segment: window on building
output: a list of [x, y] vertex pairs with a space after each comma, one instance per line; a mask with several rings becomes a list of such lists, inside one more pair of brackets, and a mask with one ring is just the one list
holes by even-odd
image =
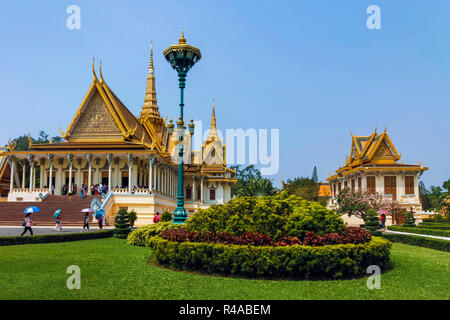
[[415, 193], [414, 176], [405, 176], [405, 194], [408, 195], [414, 195]]
[[201, 187], [197, 187], [197, 189], [196, 196], [198, 198], [193, 200], [200, 200], [201, 198]]
[[344, 181], [344, 188], [348, 188], [348, 181]]
[[367, 184], [367, 190], [369, 194], [375, 194], [376, 192], [376, 187], [375, 176], [367, 176], [366, 180]]
[[360, 176], [358, 179], [358, 190], [361, 191], [362, 189], [362, 180]]
[[351, 190], [354, 191], [355, 191], [355, 179], [352, 179], [351, 182]]
[[341, 187], [341, 183], [338, 183], [338, 193], [340, 193], [342, 188]]
[[216, 190], [214, 189], [210, 189], [210, 200], [212, 201], [216, 200]]
[[336, 199], [336, 184], [333, 184], [333, 190], [334, 196]]
[[190, 200], [191, 198], [192, 200], [192, 189], [191, 187], [187, 187], [186, 190], [186, 194], [185, 198]]
[[396, 178], [396, 177], [397, 176], [385, 176], [384, 179], [384, 193], [387, 194], [392, 195], [392, 200], [397, 200]]

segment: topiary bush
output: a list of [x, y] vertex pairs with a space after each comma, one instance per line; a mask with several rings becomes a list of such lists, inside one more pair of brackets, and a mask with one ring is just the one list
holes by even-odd
[[166, 230], [173, 229], [179, 229], [185, 226], [181, 224], [174, 224], [170, 222], [162, 222], [160, 223], [146, 225], [148, 226], [141, 227], [129, 233], [127, 239], [127, 244], [137, 246], [149, 246], [149, 241], [151, 237], [158, 235], [162, 232]]
[[270, 236], [275, 240], [279, 240], [285, 237], [296, 237], [303, 238], [307, 232], [313, 232], [319, 235], [327, 233], [342, 232], [345, 228], [345, 224], [341, 217], [316, 202], [308, 201], [296, 196], [288, 196], [285, 192], [275, 196], [268, 196], [256, 198], [252, 197], [235, 198], [223, 205], [214, 205], [206, 209], [200, 209], [194, 216], [187, 220], [186, 226], [189, 231], [200, 231], [227, 232], [237, 236], [247, 232], [257, 232]]
[[414, 215], [409, 211], [405, 211], [405, 220], [403, 226], [406, 227], [416, 227]]
[[128, 216], [129, 222], [131, 226], [132, 227], [133, 227], [135, 222], [137, 219], [137, 214], [135, 210], [132, 210], [128, 212]]
[[166, 211], [164, 211], [161, 216], [161, 221], [164, 222], [168, 222], [172, 220], [172, 214], [170, 212]]
[[361, 244], [350, 244], [328, 245], [318, 247], [297, 245], [291, 246], [256, 246], [209, 243], [177, 242], [164, 239], [159, 236], [150, 238], [150, 245], [155, 258], [160, 264], [186, 270], [195, 270], [215, 273], [236, 275], [255, 276], [310, 278], [338, 278], [365, 275], [369, 265], [377, 265], [383, 270], [389, 266], [389, 257], [391, 245], [389, 241], [384, 239], [375, 237], [369, 242]]
[[373, 234], [375, 233], [377, 234], [381, 232], [377, 231], [380, 229], [381, 225], [380, 226], [380, 221], [378, 213], [373, 209], [369, 209], [367, 213], [365, 219], [366, 217], [364, 228]]
[[121, 207], [116, 215], [114, 233], [114, 237], [123, 239], [127, 238], [127, 237], [131, 230], [131, 226], [129, 222], [128, 213], [126, 209], [122, 208]]

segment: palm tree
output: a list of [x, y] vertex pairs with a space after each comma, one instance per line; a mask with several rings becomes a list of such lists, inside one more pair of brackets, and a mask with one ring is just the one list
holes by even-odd
[[245, 184], [241, 184], [236, 191], [236, 196], [247, 197], [254, 197], [269, 196], [274, 194], [275, 190], [270, 179], [266, 178], [260, 178], [258, 179], [254, 178], [250, 180]]

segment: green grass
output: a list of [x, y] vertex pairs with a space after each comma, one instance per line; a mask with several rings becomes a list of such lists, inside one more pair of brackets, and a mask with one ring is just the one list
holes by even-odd
[[[124, 240], [109, 238], [74, 242], [9, 246], [0, 248], [0, 299], [237, 299], [450, 299], [450, 277], [448, 271], [450, 263], [450, 253], [419, 247], [402, 244], [393, 243], [392, 258], [394, 269], [381, 276], [381, 290], [369, 290], [366, 285], [367, 278], [347, 280], [316, 281], [260, 280], [203, 275], [169, 270], [149, 264], [150, 248], [127, 246]], [[65, 269], [70, 265], [78, 265], [81, 269], [81, 290], [67, 290], [66, 283], [68, 276]]]

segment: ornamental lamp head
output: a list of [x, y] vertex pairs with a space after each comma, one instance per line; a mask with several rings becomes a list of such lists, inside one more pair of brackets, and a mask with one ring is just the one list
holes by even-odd
[[172, 45], [162, 52], [166, 59], [170, 64], [172, 68], [180, 74], [186, 74], [195, 63], [201, 59], [201, 53], [199, 49], [189, 45], [186, 42], [183, 31], [182, 30], [179, 40], [178, 44]]
[[191, 118], [190, 122], [188, 126], [189, 128], [189, 132], [191, 136], [195, 133], [194, 132], [195, 127], [193, 119]]

